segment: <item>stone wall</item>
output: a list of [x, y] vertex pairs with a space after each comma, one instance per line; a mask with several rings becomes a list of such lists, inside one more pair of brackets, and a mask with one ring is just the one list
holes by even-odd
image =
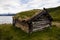
[[28, 33], [29, 29], [28, 25], [26, 23], [25, 25], [17, 22], [15, 25], [17, 26], [15, 27], [17, 27]]

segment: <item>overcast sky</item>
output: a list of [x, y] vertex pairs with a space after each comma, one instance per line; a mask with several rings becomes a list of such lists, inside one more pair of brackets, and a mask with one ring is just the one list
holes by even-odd
[[15, 13], [27, 10], [35, 9], [39, 8], [38, 9], [44, 8], [42, 7], [48, 8], [60, 6], [60, 0], [0, 0], [0, 14], [5, 13]]

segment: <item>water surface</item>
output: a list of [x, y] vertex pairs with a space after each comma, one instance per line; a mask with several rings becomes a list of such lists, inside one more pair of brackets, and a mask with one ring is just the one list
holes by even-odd
[[12, 24], [12, 16], [0, 16], [0, 24]]

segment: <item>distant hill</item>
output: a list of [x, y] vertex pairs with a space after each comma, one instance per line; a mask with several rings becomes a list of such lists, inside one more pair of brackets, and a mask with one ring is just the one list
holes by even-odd
[[13, 16], [17, 14], [15, 14], [0, 14], [0, 16]]
[[57, 10], [59, 10], [60, 12], [60, 5], [59, 7], [51, 8], [47, 9], [50, 11], [48, 12], [53, 12]]
[[48, 9], [50, 14], [51, 14], [52, 18], [53, 16], [54, 21], [60, 21], [60, 6], [55, 8], [50, 8]]

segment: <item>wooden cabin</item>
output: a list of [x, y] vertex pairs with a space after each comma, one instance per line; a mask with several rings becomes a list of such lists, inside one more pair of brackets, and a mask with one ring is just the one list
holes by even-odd
[[[44, 28], [49, 27], [51, 26], [52, 18], [51, 15], [48, 13], [47, 9], [44, 8], [43, 10], [38, 10], [35, 12], [32, 11], [33, 13], [32, 17], [31, 14], [29, 15], [29, 13], [26, 12], [26, 13], [23, 12], [23, 13], [17, 13], [16, 15], [17, 15], [17, 17], [15, 16], [13, 17], [13, 26], [17, 27], [23, 30], [24, 32], [30, 33], [35, 31], [44, 29]], [[27, 15], [29, 15], [27, 18]], [[21, 15], [21, 14], [23, 14]], [[22, 16], [22, 15], [24, 15]], [[24, 14], [23, 13], [24, 13]], [[27, 14], [26, 14], [27, 13]], [[25, 14], [26, 14], [26, 15]], [[31, 16], [31, 17], [30, 16]]]

